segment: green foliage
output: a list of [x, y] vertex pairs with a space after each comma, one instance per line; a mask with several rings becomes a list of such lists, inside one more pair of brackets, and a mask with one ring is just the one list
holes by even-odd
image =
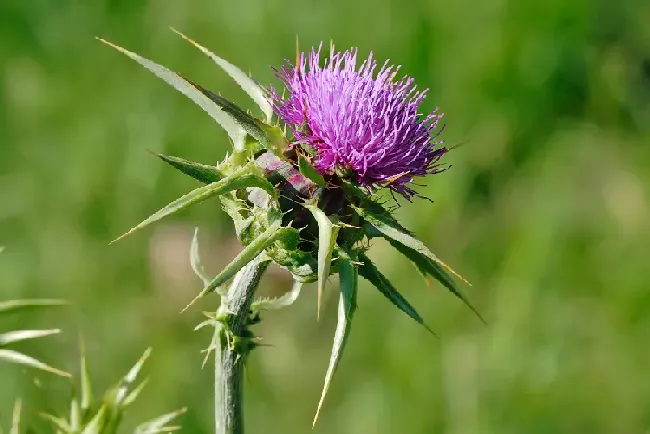
[[209, 57], [229, 75], [254, 101], [259, 107], [265, 117], [265, 122], [270, 124], [273, 114], [273, 110], [271, 105], [267, 99], [267, 95], [263, 88], [250, 77], [237, 67], [224, 59], [216, 55], [201, 45], [174, 29], [171, 29], [200, 50]]
[[312, 214], [318, 225], [318, 291], [317, 314], [319, 318], [321, 307], [321, 301], [323, 296], [325, 285], [325, 280], [329, 277], [332, 258], [336, 244], [339, 228], [332, 220], [336, 218], [328, 216], [319, 208], [314, 204], [306, 204], [305, 206]]
[[359, 274], [367, 280], [383, 294], [388, 300], [418, 323], [425, 327], [429, 332], [434, 333], [425, 323], [423, 319], [416, 310], [393, 285], [376, 267], [368, 257], [364, 253], [360, 253], [359, 259], [362, 263], [358, 268]]
[[115, 45], [102, 39], [98, 39], [102, 42], [118, 50], [134, 60], [163, 80], [193, 101], [214, 119], [220, 126], [226, 130], [232, 142], [236, 152], [238, 152], [243, 149], [245, 136], [245, 131], [232, 116], [224, 111], [222, 107], [214, 102], [192, 83], [170, 70], [121, 47]]
[[171, 166], [197, 180], [206, 184], [214, 183], [223, 179], [224, 175], [219, 171], [217, 167], [202, 164], [190, 161], [177, 157], [154, 153], [157, 156], [162, 160]]
[[339, 258], [340, 266], [339, 270], [340, 290], [338, 309], [337, 324], [328, 368], [326, 373], [324, 385], [313, 422], [313, 426], [317, 422], [325, 397], [330, 387], [334, 375], [339, 365], [350, 334], [353, 316], [357, 308], [358, 270], [353, 262], [355, 258], [351, 257], [346, 253], [340, 251]]
[[439, 281], [468, 306], [481, 320], [485, 322], [480, 314], [468, 301], [445, 270], [449, 271], [464, 281], [469, 284], [465, 279], [443, 262], [420, 241], [398, 223], [394, 218], [384, 211], [376, 212], [377, 205], [367, 208], [355, 207], [360, 216], [364, 218], [369, 226], [365, 231], [372, 236], [377, 232], [384, 237], [401, 253], [413, 262], [422, 273], [430, 275]]
[[[68, 410], [62, 413], [67, 416], [57, 416], [49, 414], [42, 414], [43, 417], [51, 423], [56, 433], [61, 434], [112, 434], [117, 433], [126, 410], [140, 395], [146, 384], [146, 380], [138, 382], [138, 375], [151, 352], [148, 348], [143, 355], [121, 380], [108, 390], [98, 402], [94, 401], [90, 377], [85, 356], [82, 351], [80, 375], [80, 392], [73, 397]], [[173, 419], [184, 413], [185, 408], [166, 414], [140, 424], [135, 430], [135, 434], [151, 434], [175, 431], [180, 428], [168, 425]]]
[[[52, 373], [60, 376], [69, 377], [69, 373], [63, 371], [53, 367], [35, 358], [18, 351], [6, 348], [12, 345], [20, 342], [55, 335], [60, 333], [60, 329], [26, 329], [24, 330], [17, 330], [0, 333], [0, 361], [29, 367]], [[31, 309], [40, 309], [53, 306], [61, 306], [66, 304], [64, 301], [51, 299], [28, 299], [24, 300], [10, 300], [0, 302], [0, 319], [12, 313], [20, 312]]]

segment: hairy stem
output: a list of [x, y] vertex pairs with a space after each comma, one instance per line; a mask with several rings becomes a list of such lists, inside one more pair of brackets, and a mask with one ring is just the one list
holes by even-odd
[[253, 335], [248, 329], [250, 307], [260, 280], [269, 265], [268, 260], [257, 257], [237, 273], [219, 312], [223, 326], [217, 328], [218, 337], [214, 340], [221, 350], [216, 352], [215, 363], [215, 422], [216, 434], [243, 434], [244, 430], [243, 415], [243, 387], [242, 382], [246, 357], [254, 345], [251, 341]]

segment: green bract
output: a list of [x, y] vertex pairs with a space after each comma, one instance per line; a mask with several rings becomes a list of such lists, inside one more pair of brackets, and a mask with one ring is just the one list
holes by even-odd
[[[297, 283], [290, 295], [277, 300], [263, 300], [253, 304], [252, 315], [265, 308], [276, 308], [290, 304], [298, 295], [302, 283], [317, 281], [319, 304], [328, 276], [339, 273], [340, 293], [338, 321], [330, 363], [319, 407], [319, 411], [349, 336], [352, 318], [355, 310], [359, 274], [367, 280], [395, 306], [429, 330], [422, 318], [408, 301], [372, 263], [365, 253], [373, 237], [382, 237], [415, 264], [423, 275], [433, 277], [469, 306], [451, 275], [455, 275], [466, 282], [396, 221], [389, 211], [367, 190], [334, 174], [322, 175], [312, 167], [313, 154], [304, 155], [305, 150], [293, 147], [273, 114], [267, 91], [238, 68], [181, 34], [186, 39], [212, 59], [241, 86], [259, 107], [261, 116], [245, 111], [226, 99], [168, 69], [127, 50], [102, 40], [137, 62], [195, 102], [226, 130], [233, 145], [233, 153], [215, 166], [185, 160], [181, 158], [157, 154], [166, 163], [204, 184], [166, 206], [129, 231], [126, 235], [166, 216], [209, 198], [218, 197], [224, 209], [233, 221], [236, 233], [245, 249], [214, 278], [207, 278], [199, 261], [195, 238], [192, 250], [192, 265], [205, 285], [198, 298], [215, 291], [227, 298], [222, 286], [243, 267], [256, 258], [272, 261], [289, 271]], [[227, 327], [217, 314], [205, 323], [222, 323], [216, 327]], [[213, 342], [210, 348], [219, 348], [219, 342]], [[247, 351], [255, 345], [244, 345]], [[222, 329], [222, 336], [229, 332]]]

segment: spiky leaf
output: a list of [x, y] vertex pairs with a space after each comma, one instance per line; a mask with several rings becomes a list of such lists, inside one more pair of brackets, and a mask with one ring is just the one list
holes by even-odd
[[158, 153], [151, 152], [156, 156], [169, 165], [197, 180], [206, 184], [216, 182], [224, 178], [225, 175], [219, 171], [216, 167], [194, 162], [173, 156], [169, 156]]
[[173, 427], [167, 426], [172, 420], [186, 412], [186, 408], [182, 408], [173, 412], [171, 412], [153, 419], [141, 424], [135, 429], [134, 434], [152, 434], [175, 431], [179, 429], [179, 427]]
[[332, 351], [328, 368], [325, 378], [324, 386], [313, 423], [315, 425], [331, 382], [339, 364], [350, 333], [352, 319], [357, 307], [358, 271], [352, 260], [348, 255], [341, 253], [339, 259], [340, 295], [338, 309], [338, 316]]
[[90, 410], [90, 409], [93, 404], [93, 398], [92, 385], [88, 368], [87, 363], [85, 348], [85, 346], [82, 341], [81, 347], [80, 368], [81, 391], [81, 395], [80, 408], [84, 413]]
[[108, 394], [114, 398], [105, 400], [115, 407], [123, 407], [129, 404], [125, 404], [127, 398], [131, 392], [131, 388], [135, 382], [144, 364], [151, 354], [151, 348], [147, 348], [141, 357], [123, 378], [116, 388], [114, 394]]
[[232, 116], [223, 111], [221, 108], [208, 98], [187, 80], [169, 69], [152, 61], [142, 57], [137, 54], [109, 42], [103, 39], [97, 38], [102, 42], [112, 47], [126, 55], [157, 76], [194, 102], [213, 118], [220, 126], [225, 129], [234, 145], [236, 152], [240, 152], [244, 150], [245, 137], [246, 133]]
[[26, 340], [44, 337], [49, 336], [60, 333], [60, 329], [53, 329], [49, 330], [22, 330], [7, 332], [0, 334], [0, 347], [6, 346], [10, 344]]
[[267, 125], [254, 118], [229, 100], [211, 91], [196, 83], [192, 83], [200, 92], [212, 101], [235, 120], [242, 129], [261, 144], [265, 148], [271, 150], [281, 149], [285, 146], [284, 142], [287, 140], [276, 134], [271, 134], [273, 131], [273, 127]]
[[250, 168], [246, 166], [233, 174], [219, 181], [200, 187], [181, 197], [175, 200], [112, 242], [116, 242], [138, 230], [143, 228], [163, 218], [209, 198], [235, 190], [251, 187], [258, 187], [263, 189], [272, 194], [276, 194], [272, 185], [262, 177], [249, 173]]
[[268, 310], [276, 310], [293, 304], [300, 294], [304, 282], [302, 282], [295, 280], [291, 290], [279, 297], [270, 299], [268, 298], [259, 299], [253, 302], [251, 306], [251, 311]]
[[56, 432], [62, 432], [66, 433], [75, 432], [75, 431], [65, 419], [48, 414], [41, 413], [40, 416], [53, 424], [59, 431]]
[[9, 434], [19, 434], [20, 430], [20, 422], [22, 407], [22, 402], [19, 398], [15, 402], [12, 414], [12, 426]]
[[414, 308], [401, 294], [386, 277], [382, 274], [365, 254], [361, 253], [359, 259], [362, 263], [359, 268], [359, 274], [367, 280], [374, 286], [392, 303], [401, 310], [418, 323], [425, 327], [428, 331], [434, 334], [432, 330], [427, 326], [423, 319]]
[[429, 257], [394, 240], [389, 240], [389, 243], [397, 250], [413, 262], [418, 269], [430, 275], [437, 280], [474, 312], [483, 323], [487, 323], [483, 317], [458, 288], [452, 278], [439, 263], [434, 261]]
[[227, 281], [234, 276], [237, 272], [274, 243], [284, 237], [293, 236], [296, 230], [292, 228], [281, 228], [281, 220], [277, 220], [265, 231], [250, 243], [201, 291], [183, 310], [184, 311], [194, 304], [198, 300], [207, 294], [216, 290]]
[[66, 301], [54, 299], [24, 299], [22, 300], [14, 300], [4, 301], [0, 302], [0, 313], [6, 313], [35, 308], [55, 306], [61, 306], [69, 304]]
[[374, 211], [367, 208], [354, 207], [358, 214], [366, 220], [366, 233], [370, 236], [380, 235], [389, 241], [391, 245], [411, 260], [419, 270], [424, 271], [439, 281], [457, 297], [462, 301], [484, 322], [483, 318], [460, 291], [453, 280], [445, 270], [449, 271], [464, 282], [470, 285], [468, 281], [443, 262], [420, 241], [388, 214]]
[[65, 377], [69, 377], [72, 376], [68, 373], [52, 367], [34, 358], [18, 352], [16, 351], [4, 349], [0, 349], [0, 360], [42, 370], [48, 372]]
[[339, 229], [325, 213], [315, 204], [306, 204], [305, 206], [313, 215], [318, 225], [319, 234], [318, 239], [318, 304], [317, 308], [319, 317], [321, 307], [321, 302], [324, 291], [325, 282], [329, 275], [332, 257]]
[[193, 270], [196, 276], [200, 278], [204, 285], [208, 285], [210, 283], [210, 279], [208, 277], [200, 258], [199, 246], [198, 237], [198, 233], [199, 229], [196, 227], [194, 233], [190, 249], [190, 263]]
[[260, 108], [266, 119], [267, 124], [270, 122], [273, 114], [273, 109], [267, 98], [264, 89], [249, 76], [237, 67], [224, 59], [216, 55], [204, 47], [180, 32], [172, 28], [172, 30], [196, 47], [209, 57], [229, 75], [253, 100]]
[[88, 424], [86, 424], [81, 434], [100, 434], [101, 432], [102, 425], [106, 417], [106, 407], [102, 406]]

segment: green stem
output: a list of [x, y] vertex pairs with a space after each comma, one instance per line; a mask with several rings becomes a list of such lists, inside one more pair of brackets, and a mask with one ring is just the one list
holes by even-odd
[[216, 434], [243, 434], [244, 430], [243, 415], [243, 386], [242, 382], [246, 358], [253, 346], [251, 339], [254, 335], [248, 330], [249, 320], [249, 313], [256, 289], [262, 276], [269, 264], [268, 260], [257, 257], [237, 273], [229, 289], [226, 299], [220, 308], [222, 326], [217, 329], [218, 336], [215, 341], [222, 349], [216, 352], [215, 373], [215, 422]]

